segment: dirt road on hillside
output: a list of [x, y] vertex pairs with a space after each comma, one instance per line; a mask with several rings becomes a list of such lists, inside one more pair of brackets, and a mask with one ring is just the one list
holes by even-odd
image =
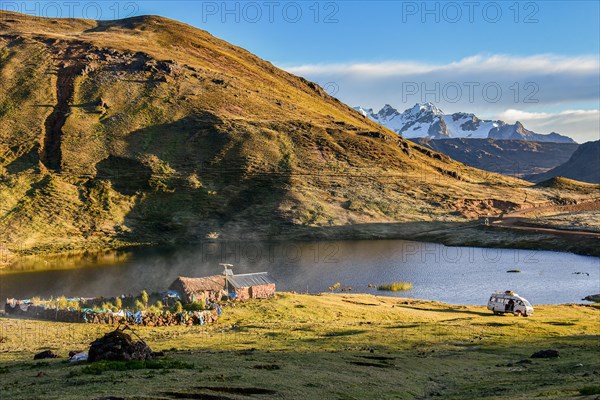
[[559, 206], [557, 205], [547, 205], [539, 207], [534, 207], [512, 211], [505, 214], [501, 217], [506, 218], [523, 217], [532, 214], [555, 214], [567, 212], [574, 212], [591, 211], [600, 210], [600, 199], [594, 199], [575, 204], [571, 204]]
[[560, 235], [575, 236], [595, 237], [600, 239], [600, 233], [596, 232], [580, 230], [563, 229], [556, 227], [541, 226], [531, 222], [531, 219], [527, 217], [528, 215], [543, 214], [557, 214], [567, 212], [576, 212], [600, 210], [600, 199], [595, 199], [585, 202], [561, 206], [552, 205], [518, 210], [504, 214], [498, 220], [493, 222], [492, 226], [514, 230], [522, 231], [526, 231], [538, 233], [547, 233]]

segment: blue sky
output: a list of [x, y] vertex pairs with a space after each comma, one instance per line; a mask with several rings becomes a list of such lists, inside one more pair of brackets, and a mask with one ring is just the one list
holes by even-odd
[[[133, 15], [156, 14], [179, 20], [206, 30], [218, 37], [245, 48], [283, 68], [319, 83], [347, 104], [378, 108], [388, 102], [401, 110], [423, 100], [436, 102], [445, 112], [470, 111], [489, 118], [501, 117], [511, 123], [518, 117], [531, 129], [538, 129], [542, 134], [552, 130], [570, 134], [580, 141], [598, 139], [600, 98], [600, 2], [594, 1], [352, 1], [130, 1], [67, 1], [0, 1], [1, 8], [39, 15], [111, 19]], [[475, 91], [472, 99], [467, 95], [470, 88]], [[493, 94], [500, 89], [499, 99]]]

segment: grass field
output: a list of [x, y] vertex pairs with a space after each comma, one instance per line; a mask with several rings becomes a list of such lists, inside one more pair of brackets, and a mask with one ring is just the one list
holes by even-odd
[[[567, 305], [537, 306], [533, 317], [494, 316], [482, 306], [460, 306], [410, 299], [338, 294], [308, 295], [284, 293], [273, 299], [254, 301], [227, 308], [218, 324], [205, 327], [140, 328], [136, 331], [155, 350], [165, 350], [166, 356], [153, 363], [106, 363], [87, 365], [70, 365], [66, 360], [67, 351], [86, 349], [91, 341], [113, 327], [98, 325], [68, 324], [0, 318], [0, 394], [7, 399], [174, 399], [178, 398], [205, 399], [291, 398], [356, 399], [370, 398], [419, 399], [434, 397], [452, 399], [565, 399], [594, 399], [600, 372], [598, 356], [600, 307], [596, 305]], [[530, 359], [531, 353], [548, 348], [559, 350], [560, 359]], [[50, 348], [64, 358], [54, 360], [32, 361], [32, 354]]]
[[600, 232], [600, 211], [587, 211], [585, 212], [578, 212], [564, 213], [555, 215], [545, 216], [533, 219], [532, 222], [538, 225], [551, 228], [573, 230], [583, 231]]

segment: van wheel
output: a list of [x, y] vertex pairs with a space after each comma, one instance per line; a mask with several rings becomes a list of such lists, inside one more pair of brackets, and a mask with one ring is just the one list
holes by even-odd
[[494, 316], [495, 315], [499, 315], [500, 313], [496, 311], [493, 311]]

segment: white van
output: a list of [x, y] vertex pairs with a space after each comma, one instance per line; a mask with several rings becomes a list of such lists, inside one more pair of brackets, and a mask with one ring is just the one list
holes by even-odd
[[525, 299], [512, 291], [507, 291], [503, 292], [499, 291], [492, 294], [488, 302], [487, 308], [497, 315], [497, 314], [512, 313], [517, 316], [521, 315], [526, 317], [533, 315], [534, 310], [532, 305]]

